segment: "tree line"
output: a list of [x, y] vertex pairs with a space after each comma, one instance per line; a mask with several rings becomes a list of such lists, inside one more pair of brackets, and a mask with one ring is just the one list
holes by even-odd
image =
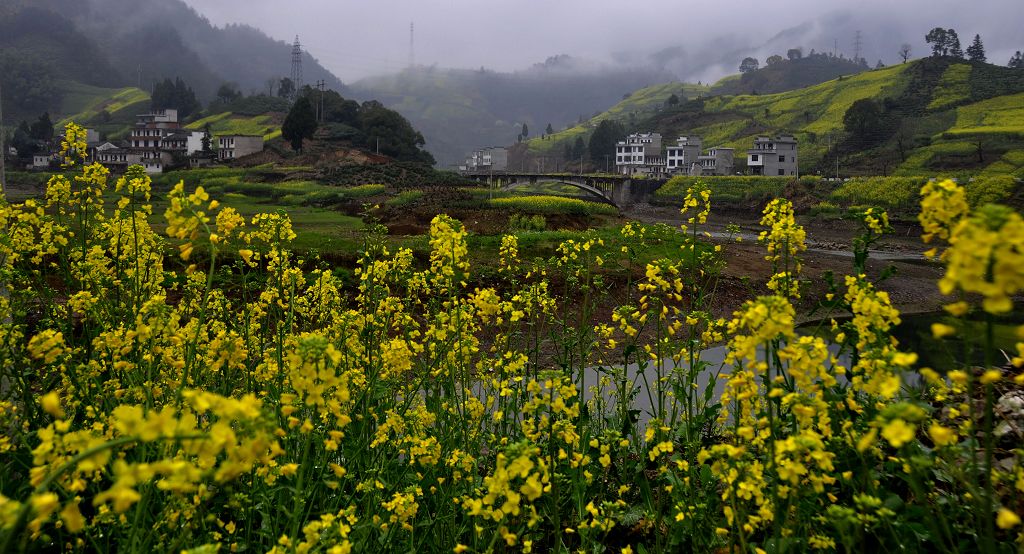
[[311, 139], [320, 128], [325, 139], [341, 140], [361, 148], [389, 156], [399, 161], [415, 162], [433, 165], [435, 161], [432, 155], [424, 149], [425, 139], [406, 118], [375, 100], [360, 103], [343, 97], [334, 90], [321, 91], [304, 85], [282, 124], [282, 137], [297, 151], [302, 151], [306, 140]]

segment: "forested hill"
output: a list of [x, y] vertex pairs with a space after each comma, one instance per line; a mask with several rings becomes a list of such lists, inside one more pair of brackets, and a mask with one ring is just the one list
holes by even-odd
[[[7, 0], [0, 8], [0, 72], [5, 76], [5, 120], [33, 117], [46, 110], [57, 112], [69, 91], [68, 83], [107, 87], [137, 86], [149, 91], [155, 82], [180, 77], [194, 89], [201, 100], [210, 101], [221, 84], [233, 83], [244, 93], [266, 91], [270, 80], [289, 76], [291, 44], [271, 38], [255, 28], [234, 25], [216, 27], [180, 0]], [[307, 82], [323, 79], [331, 89], [347, 92], [343, 84], [307, 53], [302, 64]]]
[[469, 70], [417, 67], [392, 75], [369, 78], [351, 84], [354, 95], [362, 99], [375, 98], [406, 116], [425, 135], [427, 147], [442, 166], [463, 161], [467, 152], [479, 146], [515, 144], [525, 122], [529, 136], [541, 136], [549, 124], [555, 129], [562, 129], [608, 108], [632, 91], [644, 86], [673, 79], [670, 75], [656, 70], [592, 67], [566, 56], [555, 56], [526, 70], [508, 73], [485, 70]]
[[[694, 98], [671, 105], [664, 101], [679, 87], [672, 85], [658, 85], [635, 92], [634, 97], [661, 100], [648, 102], [646, 110], [629, 110], [618, 106], [594, 119], [619, 122], [625, 132], [658, 131], [670, 142], [677, 136], [691, 134], [703, 136], [705, 146], [735, 147], [738, 172], [744, 170], [745, 153], [757, 135], [791, 133], [800, 140], [800, 172], [832, 174], [838, 157], [841, 174], [893, 174], [921, 175], [961, 171], [1013, 174], [1024, 178], [1024, 70], [937, 56], [872, 70], [777, 94], [716, 95]], [[543, 140], [532, 139], [524, 150], [527, 156], [557, 156], [576, 141], [586, 142], [596, 125], [585, 123]]]
[[798, 49], [791, 49], [788, 56], [784, 58], [780, 55], [771, 56], [758, 68], [721, 80], [712, 87], [711, 94], [770, 94], [789, 91], [810, 86], [843, 76], [853, 75], [869, 69], [864, 60], [855, 61], [845, 58], [819, 53], [810, 53], [806, 56]]

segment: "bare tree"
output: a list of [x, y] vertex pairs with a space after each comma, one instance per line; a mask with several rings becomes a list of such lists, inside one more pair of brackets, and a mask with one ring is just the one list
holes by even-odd
[[910, 56], [911, 52], [911, 45], [908, 43], [903, 43], [899, 50], [899, 55], [902, 59], [904, 64], [907, 62]]
[[267, 95], [273, 97], [275, 88], [279, 81], [275, 78], [270, 78], [266, 80], [265, 84], [267, 88]]

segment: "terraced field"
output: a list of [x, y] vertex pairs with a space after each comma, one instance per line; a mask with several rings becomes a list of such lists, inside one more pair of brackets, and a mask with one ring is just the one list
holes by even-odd
[[215, 135], [225, 134], [262, 135], [266, 141], [279, 137], [281, 133], [280, 127], [283, 120], [283, 114], [264, 114], [252, 116], [241, 115], [230, 112], [221, 112], [197, 120], [187, 125], [187, 129], [202, 130], [208, 125]]
[[[547, 140], [531, 139], [528, 144], [528, 154], [559, 153], [580, 136], [587, 137], [596, 123], [611, 118], [623, 124], [629, 131], [658, 131], [668, 140], [683, 134], [702, 135], [706, 146], [723, 146], [737, 149], [737, 170], [742, 171], [743, 153], [758, 134], [793, 133], [799, 140], [802, 173], [814, 173], [830, 167], [837, 147], [840, 153], [843, 174], [894, 174], [906, 176], [971, 173], [1024, 175], [1024, 73], [993, 65], [937, 59], [924, 59], [834, 79], [817, 85], [781, 93], [714, 96], [672, 108], [664, 107], [664, 99], [680, 86], [671, 82], [641, 89], [611, 109], [585, 123], [549, 136]], [[883, 135], [868, 144], [859, 144], [845, 133], [843, 117], [854, 102], [863, 99], [872, 99], [880, 106], [887, 125]]]

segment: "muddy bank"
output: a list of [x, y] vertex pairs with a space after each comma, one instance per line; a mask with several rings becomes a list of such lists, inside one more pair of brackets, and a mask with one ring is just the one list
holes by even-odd
[[[942, 273], [941, 265], [926, 259], [922, 253], [927, 249], [920, 239], [920, 227], [898, 222], [894, 233], [883, 238], [870, 253], [867, 269], [868, 277], [875, 279], [891, 266], [895, 271], [893, 277], [882, 282], [880, 288], [888, 292], [895, 306], [905, 313], [927, 312], [942, 308], [943, 301], [936, 284]], [[722, 278], [727, 291], [718, 309], [724, 312], [736, 307], [753, 294], [764, 294], [763, 283], [771, 273], [771, 266], [764, 258], [764, 248], [757, 244], [756, 237], [762, 229], [759, 223], [760, 217], [750, 212], [712, 211], [707, 227], [713, 242], [723, 244], [723, 254], [726, 264]], [[824, 275], [831, 271], [838, 280], [853, 271], [852, 242], [859, 229], [855, 221], [798, 216], [798, 222], [806, 228], [808, 249], [803, 255], [804, 298], [797, 311], [806, 314], [827, 290]], [[676, 209], [641, 204], [623, 213], [626, 217], [648, 223], [682, 224], [684, 220]], [[729, 240], [728, 225], [738, 225], [741, 242]]]

